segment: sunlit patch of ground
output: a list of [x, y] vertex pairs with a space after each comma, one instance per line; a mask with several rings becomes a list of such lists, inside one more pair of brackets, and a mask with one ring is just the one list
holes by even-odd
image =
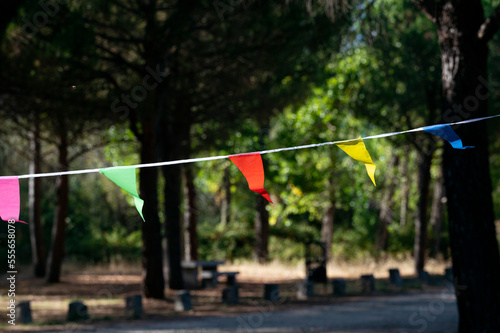
[[[394, 268], [398, 268], [402, 276], [411, 276], [415, 275], [413, 259], [409, 258], [401, 259], [387, 258], [377, 260], [371, 258], [367, 259], [360, 259], [356, 261], [334, 260], [327, 265], [328, 278], [338, 278], [354, 279], [366, 274], [372, 274], [377, 278], [389, 278], [388, 270]], [[305, 266], [304, 262], [292, 265], [279, 262], [272, 262], [265, 264], [260, 264], [252, 262], [242, 262], [224, 265], [221, 270], [226, 271], [240, 271], [238, 279], [245, 281], [249, 281], [263, 283], [270, 283], [305, 278]], [[426, 265], [426, 270], [431, 274], [440, 275], [444, 274], [444, 269], [452, 264], [447, 261], [428, 259]]]

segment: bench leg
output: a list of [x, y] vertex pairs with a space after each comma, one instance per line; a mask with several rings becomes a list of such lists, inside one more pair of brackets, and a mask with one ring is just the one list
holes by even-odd
[[227, 278], [227, 285], [234, 286], [237, 284], [236, 281], [236, 276], [232, 276], [228, 275]]
[[216, 288], [217, 286], [217, 277], [215, 274], [214, 276], [209, 278], [205, 278], [202, 280], [203, 288]]

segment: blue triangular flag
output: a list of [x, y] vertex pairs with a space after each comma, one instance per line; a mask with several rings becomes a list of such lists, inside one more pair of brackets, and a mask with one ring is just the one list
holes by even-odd
[[443, 125], [435, 125], [431, 126], [423, 127], [423, 130], [427, 132], [438, 136], [449, 142], [453, 148], [458, 149], [474, 148], [474, 146], [464, 146], [460, 138], [456, 133], [451, 127], [450, 125], [445, 124]]

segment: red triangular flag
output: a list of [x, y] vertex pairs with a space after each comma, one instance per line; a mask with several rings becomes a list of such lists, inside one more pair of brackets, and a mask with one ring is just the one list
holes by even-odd
[[262, 159], [260, 153], [249, 153], [247, 154], [232, 155], [227, 157], [238, 167], [238, 169], [242, 172], [248, 183], [250, 190], [260, 194], [270, 202], [272, 202], [268, 193], [264, 188], [264, 179], [265, 179]]

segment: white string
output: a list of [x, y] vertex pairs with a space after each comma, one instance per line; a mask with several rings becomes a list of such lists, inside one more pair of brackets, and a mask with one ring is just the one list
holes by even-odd
[[[221, 155], [219, 156], [187, 159], [152, 163], [141, 164], [125, 166], [117, 166], [112, 168], [118, 169], [123, 168], [138, 168], [153, 167], [183, 164], [223, 159], [227, 158], [231, 155]], [[97, 173], [106, 168], [102, 168], [98, 169], [87, 169], [70, 171], [34, 174], [28, 174], [17, 176], [9, 176], [12, 177], [16, 177], [20, 179], [31, 178], [50, 177], [59, 176], [80, 174]], [[334, 145], [340, 143], [352, 141], [357, 139], [351, 139], [349, 140], [336, 141], [290, 147], [281, 148], [250, 153], [246, 154], [256, 154], [254, 153], [267, 154], [293, 150], [312, 148], [330, 145]], [[362, 140], [381, 138], [414, 132], [424, 131], [424, 128], [430, 126], [426, 126], [404, 131], [394, 132], [364, 137], [363, 136]], [[461, 121], [453, 123], [443, 124], [436, 125], [436, 126], [443, 125], [456, 125], [470, 123], [493, 118], [500, 117], [500, 114], [497, 115]]]
[[[366, 139], [373, 139], [386, 137], [413, 132], [415, 132], [424, 131], [424, 128], [429, 127], [431, 126], [424, 126], [426, 127], [421, 127], [404, 131], [388, 133], [365, 137], [363, 137], [364, 141]], [[452, 125], [450, 126], [456, 125], [470, 123], [479, 121], [493, 118], [500, 117], [500, 113], [499, 115], [490, 116], [486, 117], [478, 118], [467, 120], [451, 123], [440, 124], [434, 125], [432, 126], [448, 125]]]

